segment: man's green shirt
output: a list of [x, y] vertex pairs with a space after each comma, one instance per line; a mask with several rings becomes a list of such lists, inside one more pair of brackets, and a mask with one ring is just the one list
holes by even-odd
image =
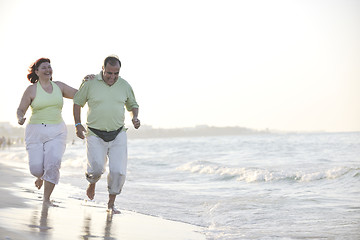
[[118, 79], [112, 86], [107, 85], [103, 80], [100, 72], [93, 80], [84, 81], [81, 85], [78, 92], [75, 95], [73, 100], [75, 104], [80, 105], [82, 108], [88, 102], [87, 126], [100, 130], [107, 131], [113, 131], [118, 129], [124, 125], [125, 115], [125, 107], [130, 112], [133, 108], [137, 108], [139, 107], [137, 103], [132, 89], [129, 83], [120, 77]]

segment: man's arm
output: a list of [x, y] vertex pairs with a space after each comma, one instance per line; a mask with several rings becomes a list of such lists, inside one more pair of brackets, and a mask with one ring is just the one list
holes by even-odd
[[85, 138], [84, 133], [86, 131], [82, 124], [81, 123], [81, 106], [76, 104], [74, 104], [73, 107], [73, 112], [75, 124], [76, 131], [76, 135], [80, 138], [83, 139]]
[[137, 108], [132, 108], [131, 112], [132, 114], [132, 122], [134, 126], [135, 129], [138, 129], [139, 128], [141, 124], [140, 125], [140, 120], [138, 119], [138, 115], [139, 109]]

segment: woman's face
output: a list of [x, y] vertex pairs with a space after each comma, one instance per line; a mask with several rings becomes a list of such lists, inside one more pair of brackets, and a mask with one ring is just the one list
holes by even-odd
[[36, 75], [40, 78], [38, 79], [45, 79], [43, 80], [47, 79], [50, 80], [52, 76], [52, 71], [51, 64], [47, 62], [42, 62], [44, 63], [41, 63], [37, 70], [35, 71]]

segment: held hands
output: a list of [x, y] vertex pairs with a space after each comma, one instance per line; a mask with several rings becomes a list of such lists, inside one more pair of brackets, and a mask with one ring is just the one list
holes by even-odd
[[76, 134], [79, 138], [84, 139], [85, 137], [84, 133], [86, 133], [86, 131], [82, 124], [78, 125], [76, 127]]
[[137, 118], [133, 118], [132, 121], [133, 124], [135, 129], [138, 129], [139, 128], [141, 124], [140, 125], [140, 120]]

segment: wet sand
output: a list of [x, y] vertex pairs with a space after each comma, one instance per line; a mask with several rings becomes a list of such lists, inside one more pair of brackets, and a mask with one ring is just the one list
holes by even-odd
[[[200, 240], [206, 237], [201, 233], [202, 228], [194, 225], [162, 219], [162, 218], [144, 215], [129, 211], [121, 210], [121, 214], [114, 215], [107, 213], [105, 206], [89, 201], [77, 199], [65, 198], [56, 198], [55, 202], [60, 207], [51, 207], [43, 206], [42, 201], [42, 190], [37, 190], [33, 184], [34, 179], [28, 174], [14, 170], [9, 170], [7, 166], [0, 165], [0, 240], [27, 240], [40, 239], [47, 240], [80, 239], [90, 240], [93, 239], [109, 239], [113, 240], [118, 239], [124, 240], [151, 239], [161, 240], [176, 239]], [[61, 182], [55, 189], [55, 191], [61, 192]], [[26, 181], [33, 181], [25, 185], [20, 183]]]

